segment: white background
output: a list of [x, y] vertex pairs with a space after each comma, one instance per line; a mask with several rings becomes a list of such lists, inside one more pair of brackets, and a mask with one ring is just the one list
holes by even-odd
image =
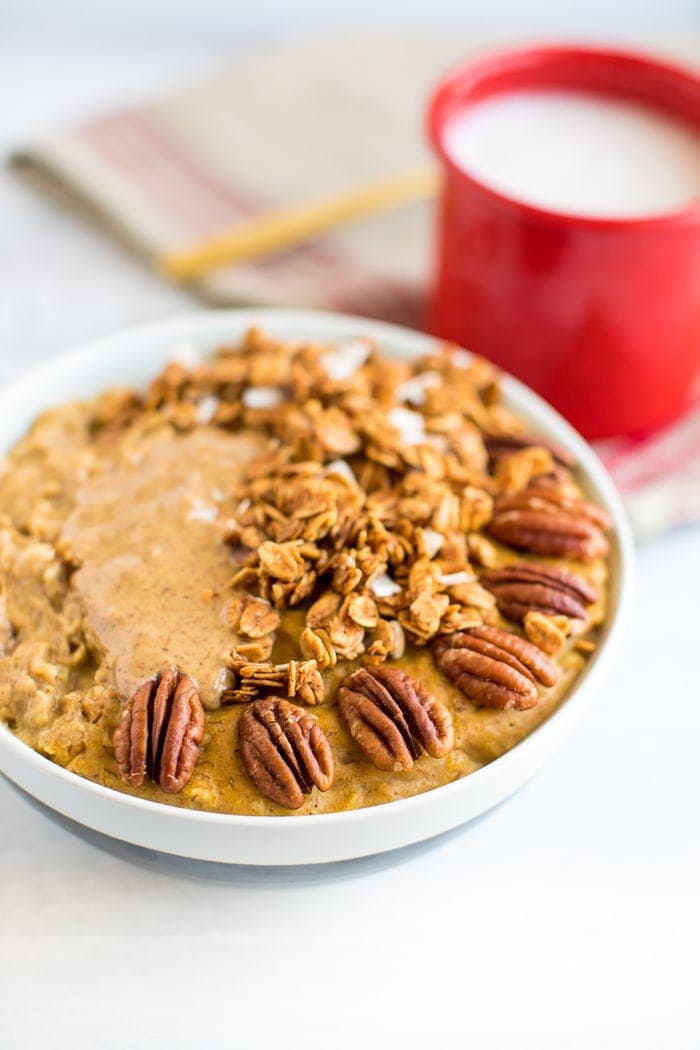
[[[321, 869], [270, 872], [191, 865], [72, 835], [0, 782], [0, 1048], [10, 1050], [86, 1047], [107, 1050], [233, 1046], [253, 1050], [282, 1047], [469, 1046], [476, 1048], [700, 1048], [697, 1000], [700, 954], [698, 791], [700, 704], [697, 669], [700, 529], [689, 529], [651, 544], [641, 552], [638, 590], [629, 633], [609, 678], [580, 727], [545, 770], [514, 798], [478, 822], [436, 842], [391, 856]], [[338, 21], [340, 6], [307, 0], [293, 4], [155, 3], [42, 3], [0, 4], [0, 149], [104, 106], [147, 95], [197, 73], [252, 40], [279, 34], [296, 19], [309, 28]], [[69, 344], [123, 324], [190, 308], [182, 293], [163, 287], [120, 252], [5, 175], [0, 180], [0, 382]], [[437, 15], [510, 25], [605, 32], [691, 21], [696, 3], [487, 3], [354, 3], [354, 19]]]
[[10, 23], [44, 31], [63, 27], [80, 36], [97, 33], [136, 38], [153, 26], [159, 39], [198, 38], [208, 42], [215, 36], [231, 41], [280, 35], [292, 29], [326, 29], [351, 24], [392, 23], [450, 23], [456, 26], [480, 26], [505, 32], [516, 29], [531, 31], [616, 30], [688, 22], [699, 17], [697, 0], [563, 0], [351, 0], [255, 0], [152, 0], [148, 4], [135, 0], [3, 0]]

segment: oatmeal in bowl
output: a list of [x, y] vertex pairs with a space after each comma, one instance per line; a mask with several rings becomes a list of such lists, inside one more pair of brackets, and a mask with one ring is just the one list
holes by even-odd
[[559, 707], [594, 651], [606, 617], [610, 523], [607, 512], [585, 493], [575, 459], [568, 450], [537, 434], [502, 398], [500, 376], [490, 364], [445, 344], [410, 362], [385, 355], [372, 339], [290, 341], [255, 328], [200, 362], [176, 357], [142, 390], [121, 387], [44, 412], [4, 459], [0, 473], [1, 717], [24, 744], [81, 777], [146, 800], [212, 813], [263, 816], [339, 813], [407, 798], [467, 777], [518, 744]]

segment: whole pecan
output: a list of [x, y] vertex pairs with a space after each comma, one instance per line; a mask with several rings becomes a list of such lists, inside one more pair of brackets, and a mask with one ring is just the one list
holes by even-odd
[[382, 666], [360, 668], [345, 678], [338, 693], [338, 702], [351, 734], [369, 760], [379, 769], [389, 771], [410, 769], [424, 750], [433, 758], [442, 758], [452, 749], [454, 738], [452, 719], [449, 710], [424, 687], [400, 670]]
[[168, 793], [180, 792], [191, 778], [198, 756], [205, 725], [204, 712], [197, 687], [189, 676], [175, 669], [167, 669], [142, 684], [125, 702], [119, 724], [114, 734], [113, 743], [118, 770], [122, 781], [134, 787], [141, 787], [147, 777]]
[[486, 529], [492, 537], [509, 546], [542, 555], [586, 561], [605, 556], [609, 547], [602, 530], [610, 527], [610, 520], [604, 511], [585, 499], [572, 496], [561, 487], [540, 482], [517, 494], [498, 497], [494, 506], [493, 516]]
[[559, 568], [535, 563], [517, 563], [484, 572], [479, 580], [495, 597], [499, 611], [507, 619], [522, 622], [529, 611], [536, 611], [551, 615], [562, 615], [577, 619], [585, 619], [586, 606], [594, 602], [598, 595], [586, 580], [575, 574]]
[[251, 703], [244, 712], [239, 722], [239, 743], [241, 757], [246, 771], [262, 795], [289, 809], [298, 809], [303, 803], [305, 795], [315, 786], [324, 792], [332, 785], [334, 762], [332, 748], [316, 718], [301, 708], [281, 698], [272, 696]]
[[539, 696], [536, 681], [546, 686], [554, 686], [558, 676], [555, 665], [532, 643], [514, 634], [489, 626], [482, 626], [437, 639], [433, 646], [433, 652], [438, 666], [474, 704], [501, 709], [512, 708], [525, 709], [536, 705]]

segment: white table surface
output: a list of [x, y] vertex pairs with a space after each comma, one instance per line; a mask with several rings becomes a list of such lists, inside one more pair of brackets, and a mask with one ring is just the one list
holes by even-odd
[[[188, 864], [70, 833], [0, 780], [0, 1047], [4, 1050], [88, 1047], [104, 1050], [233, 1046], [253, 1050], [275, 1047], [444, 1046], [543, 1048], [700, 1048], [697, 993], [700, 959], [698, 788], [700, 729], [698, 595], [700, 591], [700, 529], [690, 529], [654, 542], [640, 552], [638, 590], [628, 635], [611, 674], [577, 731], [543, 772], [515, 797], [476, 823], [426, 845], [384, 857], [324, 868], [269, 871]], [[0, 381], [67, 346], [125, 323], [168, 314], [191, 305], [184, 295], [162, 286], [118, 251], [3, 174], [0, 180]], [[31, 60], [8, 40], [0, 42], [1, 147], [124, 96], [148, 92], [203, 67], [208, 55], [197, 51], [104, 48], [97, 54], [34, 48]], [[92, 85], [87, 108], [84, 84]]]

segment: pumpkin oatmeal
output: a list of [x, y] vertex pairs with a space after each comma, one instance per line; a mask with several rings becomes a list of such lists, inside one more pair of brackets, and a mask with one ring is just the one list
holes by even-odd
[[512, 748], [556, 709], [590, 656], [605, 612], [609, 520], [578, 486], [576, 465], [566, 451], [534, 436], [501, 399], [498, 373], [489, 363], [449, 346], [411, 364], [388, 358], [364, 338], [334, 346], [283, 343], [252, 329], [239, 346], [221, 348], [209, 361], [169, 364], [144, 393], [122, 389], [46, 411], [0, 465], [0, 716], [27, 745], [80, 776], [155, 801], [205, 810], [254, 815], [329, 812], [376, 805], [422, 792], [463, 777]]

